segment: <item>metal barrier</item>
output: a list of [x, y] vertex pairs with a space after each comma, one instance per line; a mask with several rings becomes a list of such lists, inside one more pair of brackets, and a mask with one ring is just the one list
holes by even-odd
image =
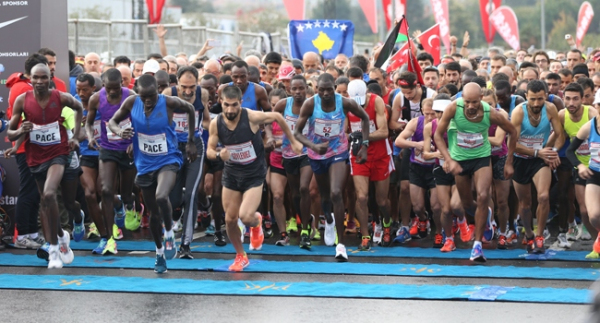
[[[153, 30], [157, 25], [150, 25], [144, 20], [116, 20], [68, 19], [69, 48], [79, 54], [94, 52], [98, 53], [103, 60], [110, 62], [116, 56], [124, 55], [132, 59], [145, 59], [149, 53], [160, 52], [158, 39]], [[196, 54], [208, 39], [218, 40], [220, 44], [206, 54], [209, 56], [220, 55], [227, 52], [236, 53], [236, 49], [242, 41], [242, 55], [251, 48], [264, 53], [266, 48], [263, 34], [241, 31], [226, 31], [208, 28], [203, 26], [194, 26], [184, 27], [179, 24], [165, 24], [164, 28], [168, 31], [165, 37], [165, 44], [169, 54], [174, 55], [179, 52], [184, 52], [189, 55]], [[284, 53], [289, 54], [288, 38], [279, 33], [270, 33], [270, 40], [273, 50]], [[372, 50], [373, 44], [366, 42], [354, 42], [355, 53], [364, 53], [364, 49]]]

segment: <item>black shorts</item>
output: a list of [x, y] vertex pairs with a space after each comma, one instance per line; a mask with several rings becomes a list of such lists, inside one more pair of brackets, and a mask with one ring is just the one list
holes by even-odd
[[390, 185], [396, 185], [400, 182], [401, 164], [401, 160], [399, 155], [395, 155], [393, 156], [392, 157], [393, 161], [395, 170], [391, 172], [389, 179], [390, 179]]
[[279, 174], [283, 176], [287, 176], [286, 171], [285, 172], [284, 168], [279, 168], [272, 165], [269, 166], [271, 173], [274, 173]]
[[468, 160], [460, 161], [458, 161], [463, 170], [459, 175], [460, 176], [470, 176], [474, 175], [475, 172], [482, 168], [490, 166], [490, 158], [489, 156], [487, 157], [477, 158]]
[[455, 177], [451, 173], [447, 173], [444, 171], [442, 166], [437, 165], [435, 165], [432, 173], [434, 178], [435, 184], [438, 186], [451, 186], [455, 185]]
[[590, 178], [586, 180], [586, 185], [595, 185], [600, 186], [600, 172], [595, 172], [597, 171], [592, 170], [593, 174]]
[[135, 165], [133, 159], [129, 157], [126, 151], [110, 150], [101, 148], [99, 152], [99, 160], [105, 162], [115, 162], [120, 170], [125, 170], [134, 169]]
[[231, 190], [244, 193], [245, 192], [252, 188], [257, 187], [265, 183], [266, 174], [253, 175], [248, 177], [232, 176], [228, 175], [224, 170], [222, 178], [222, 186]]
[[46, 179], [47, 174], [48, 170], [52, 165], [56, 164], [65, 166], [65, 170], [69, 160], [69, 155], [60, 155], [52, 159], [34, 167], [30, 167], [30, 171], [34, 177], [36, 181], [41, 181]]
[[303, 155], [295, 158], [283, 158], [282, 162], [285, 172], [286, 173], [290, 175], [300, 175], [300, 170], [305, 167], [310, 167], [310, 163], [309, 159], [307, 155]]
[[207, 173], [212, 174], [214, 174], [220, 171], [223, 171], [224, 167], [224, 162], [221, 160], [213, 160], [205, 159], [206, 169], [207, 169]]
[[560, 160], [561, 162], [557, 169], [557, 171], [561, 172], [570, 172], [572, 171], [574, 167], [567, 157], [560, 157]]
[[540, 158], [525, 159], [519, 157], [515, 157], [513, 163], [514, 170], [513, 179], [517, 184], [526, 185], [532, 183], [533, 178], [542, 168], [547, 167], [544, 161]]
[[135, 183], [141, 188], [147, 188], [153, 185], [157, 184], [158, 175], [164, 171], [171, 171], [177, 174], [181, 167], [177, 164], [169, 164], [149, 173], [143, 174], [142, 175], [138, 174], [135, 179]]
[[434, 188], [436, 184], [433, 175], [432, 171], [432, 167], [427, 167], [419, 165], [415, 163], [410, 163], [409, 169], [409, 180], [410, 184], [415, 185], [421, 188], [425, 189], [429, 189]]
[[572, 181], [574, 185], [580, 185], [585, 186], [587, 183], [587, 181], [583, 179], [579, 176], [579, 173], [577, 168], [573, 168], [572, 173]]
[[81, 167], [85, 167], [94, 169], [98, 170], [99, 168], [99, 157], [97, 156], [92, 156], [83, 155], [80, 159], [80, 163]]
[[496, 180], [505, 180], [504, 173], [504, 167], [506, 162], [507, 156], [497, 156], [491, 155], [493, 179]]
[[409, 179], [409, 171], [411, 163], [410, 162], [411, 149], [403, 149], [400, 154], [401, 154], [400, 169], [400, 181], [410, 180]]
[[78, 179], [81, 174], [83, 173], [80, 165], [80, 161], [79, 157], [75, 152], [71, 152], [69, 156], [67, 164], [65, 168], [63, 176], [63, 180], [71, 181], [72, 180]]

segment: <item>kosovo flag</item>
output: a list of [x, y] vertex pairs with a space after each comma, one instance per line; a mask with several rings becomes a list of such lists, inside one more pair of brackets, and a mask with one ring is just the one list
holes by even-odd
[[305, 53], [310, 51], [319, 53], [325, 59], [334, 59], [338, 54], [342, 53], [349, 57], [353, 55], [353, 47], [354, 27], [352, 21], [342, 20], [336, 20], [332, 21], [326, 20], [291, 20], [288, 26], [289, 36], [289, 47], [293, 58], [301, 59]]

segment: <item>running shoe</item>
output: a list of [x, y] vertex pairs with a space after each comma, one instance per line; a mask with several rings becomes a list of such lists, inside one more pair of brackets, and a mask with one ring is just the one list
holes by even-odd
[[520, 218], [520, 215], [517, 215], [516, 219], [514, 221], [514, 227], [516, 231], [517, 236], [518, 235], [522, 233], [524, 233], [524, 227], [522, 222]]
[[43, 259], [47, 261], [49, 260], [49, 254], [50, 244], [47, 242], [37, 249], [36, 254], [38, 258]]
[[70, 247], [70, 236], [67, 232], [63, 230], [63, 238], [59, 237], [58, 239], [59, 247], [59, 252], [60, 260], [61, 260], [63, 264], [71, 264], [74, 259], [74, 254]]
[[[121, 208], [117, 209], [117, 208], [114, 209], [115, 213], [114, 219], [114, 223], [120, 228], [124, 228], [125, 226], [125, 213], [126, 215], [125, 207], [124, 203], [121, 202], [122, 204]], [[121, 200], [120, 196], [119, 199], [120, 200]]]
[[358, 250], [363, 251], [370, 251], [372, 246], [372, 242], [370, 238], [371, 237], [363, 237], [361, 241], [361, 243], [358, 247]]
[[[83, 217], [81, 222], [82, 223], [77, 224], [74, 219], [73, 222], [73, 239], [75, 242], [79, 242], [80, 241], [84, 238], [85, 232], [85, 228], [83, 220]], [[81, 211], [82, 215], [83, 216], [83, 211]]]
[[[459, 233], [460, 229], [457, 217], [455, 216], [453, 216], [452, 231], [452, 236], [454, 236], [458, 231]], [[462, 231], [461, 232], [462, 234]]]
[[48, 269], [58, 269], [63, 267], [63, 263], [60, 256], [60, 252], [59, 252], [56, 248], [56, 247], [51, 250], [50, 249], [48, 260]]
[[450, 252], [455, 250], [456, 248], [455, 244], [453, 239], [449, 239], [447, 238], [443, 246], [440, 250], [442, 252]]
[[335, 244], [336, 236], [335, 218], [333, 218], [333, 222], [330, 224], [326, 222], [324, 233], [324, 240], [326, 245], [328, 246], [332, 246]]
[[87, 235], [87, 239], [100, 238], [100, 234], [95, 224], [95, 223], [92, 222], [89, 226]]
[[419, 220], [416, 216], [415, 218], [413, 218], [410, 228], [410, 236], [413, 237], [418, 238], [419, 236]]
[[311, 243], [309, 235], [306, 233], [302, 233], [301, 235], [299, 247], [303, 249], [310, 250], [311, 248]]
[[175, 232], [181, 232], [183, 229], [182, 222], [181, 224], [181, 219], [178, 220], [173, 222], [172, 229]]
[[584, 258], [589, 259], [596, 259], [600, 258], [600, 234], [599, 234], [593, 245], [593, 250]]
[[544, 242], [544, 237], [542, 236], [536, 236], [534, 240], [534, 246], [533, 253], [536, 254], [543, 254], [545, 253]]
[[242, 254], [237, 254], [233, 264], [229, 266], [229, 270], [232, 271], [239, 272], [241, 271], [249, 265], [249, 260], [246, 254], [240, 255]]
[[507, 246], [508, 244], [506, 235], [502, 234], [500, 234], [497, 244], [497, 248], [503, 250], [507, 249]]
[[216, 231], [214, 237], [214, 243], [215, 245], [220, 247], [228, 245], [227, 244], [227, 243], [222, 232], [220, 231]]
[[[326, 220], [324, 215], [320, 215], [319, 217], [318, 228], [320, 230], [324, 230], [325, 228], [325, 226]], [[311, 216], [315, 216], [313, 215], [311, 214]]]
[[203, 210], [198, 212], [198, 218], [197, 222], [199, 222], [202, 227], [206, 228], [210, 225], [211, 219], [210, 214], [206, 211]]
[[530, 238], [524, 237], [526, 240], [526, 248], [527, 252], [531, 254], [532, 253], [534, 252], [534, 247], [535, 249], [534, 242], [534, 238]]
[[215, 234], [216, 230], [215, 226], [211, 223], [205, 230], [205, 234], [208, 236], [211, 236]]
[[492, 211], [490, 207], [488, 207], [488, 213], [484, 231], [483, 236], [483, 241], [481, 242], [491, 242], [493, 239], [494, 234], [494, 230], [492, 222]]
[[267, 239], [273, 237], [272, 222], [270, 214], [269, 212], [264, 218], [263, 224], [264, 226], [264, 234]]
[[289, 244], [290, 239], [288, 234], [286, 232], [282, 232], [279, 241], [278, 239], [275, 243], [276, 246], [288, 246]]
[[593, 245], [593, 251], [597, 252], [595, 253], [600, 253], [600, 234], [599, 234], [596, 239]]
[[557, 246], [563, 248], [569, 248], [571, 247], [571, 243], [569, 242], [566, 234], [564, 233], [559, 233], [558, 237], [557, 238]]
[[193, 257], [189, 244], [181, 244], [180, 249], [180, 253], [179, 258], [182, 259], [193, 259]]
[[571, 241], [577, 241], [580, 235], [580, 231], [579, 228], [576, 223], [574, 224], [570, 224], [568, 230], [566, 234], [567, 239]]
[[476, 262], [486, 262], [486, 259], [483, 253], [483, 251], [481, 245], [474, 245], [471, 253], [470, 260]]
[[378, 245], [381, 243], [383, 235], [383, 231], [381, 223], [376, 223], [374, 226], [373, 239], [373, 243], [377, 245]]
[[442, 248], [444, 245], [444, 239], [442, 235], [443, 234], [435, 234], [434, 239], [433, 247], [436, 248]]
[[386, 247], [390, 246], [392, 242], [391, 231], [391, 227], [388, 227], [383, 229], [383, 235], [381, 243], [381, 246]]
[[167, 272], [167, 266], [165, 256], [164, 254], [160, 255], [157, 254], [156, 257], [154, 269], [154, 272], [158, 274], [162, 274], [166, 272]]
[[548, 229], [549, 228], [545, 228], [543, 232], [543, 236], [545, 240], [546, 240], [550, 239], [551, 235]]
[[590, 234], [585, 226], [586, 225], [581, 224], [581, 226], [580, 233], [581, 231], [580, 239], [584, 241], [590, 240], [592, 239], [591, 234]]
[[473, 231], [468, 224], [468, 223], [465, 218], [462, 223], [458, 222], [458, 226], [460, 233], [460, 238], [462, 242], [467, 242], [472, 240], [473, 238]]
[[142, 204], [141, 207], [141, 211], [142, 212], [138, 213], [135, 208], [135, 202], [131, 210], [126, 209], [125, 212], [125, 228], [128, 230], [133, 231], [137, 230], [140, 226], [141, 222], [141, 219], [140, 214], [143, 214], [144, 210], [144, 206]]
[[123, 238], [123, 236], [122, 229], [121, 229], [115, 224], [113, 224], [112, 233], [113, 238], [117, 240], [119, 240]]
[[352, 219], [348, 221], [347, 222], [345, 230], [345, 233], [348, 234], [356, 234], [357, 232], [357, 228], [354, 219]]
[[409, 232], [409, 228], [404, 226], [403, 225], [396, 233], [396, 237], [395, 237], [393, 242], [402, 244], [407, 242], [411, 240], [412, 238], [410, 233]]
[[102, 253], [104, 255], [108, 253], [115, 255], [118, 253], [117, 246], [117, 244], [114, 238], [112, 237], [108, 239]]
[[429, 220], [424, 220], [426, 221], [419, 221], [418, 227], [419, 231], [418, 233], [418, 237], [422, 239], [427, 237], [430, 230], [430, 225]]
[[33, 238], [29, 237], [29, 239], [38, 244], [41, 246], [45, 244], [46, 242], [46, 241], [43, 236], [39, 235], [35, 238]]
[[[102, 238], [99, 243], [97, 247], [92, 250], [92, 253], [95, 254], [103, 254], [103, 252], [107, 244], [107, 240], [108, 241], [106, 238]], [[116, 251], [116, 246], [115, 249]]]
[[336, 249], [336, 253], [335, 258], [340, 262], [344, 262], [348, 261], [348, 258], [345, 246], [342, 244], [337, 244]]
[[165, 237], [163, 238], [165, 250], [164, 255], [167, 260], [171, 260], [175, 258], [177, 254], [177, 245], [173, 235], [172, 237]]
[[296, 232], [298, 231], [296, 218], [293, 215], [287, 223], [287, 226], [286, 231], [291, 233], [292, 232]]
[[509, 230], [506, 235], [507, 243], [508, 244], [517, 244], [518, 242], [518, 237], [516, 233], [512, 230]]
[[262, 215], [256, 211], [256, 215], [258, 218], [259, 225], [255, 226], [257, 227], [250, 228], [250, 243], [249, 250], [261, 250], [264, 239], [264, 235], [262, 227]]
[[22, 239], [17, 239], [15, 242], [13, 246], [16, 248], [23, 249], [37, 249], [41, 247], [41, 245], [32, 240], [28, 237], [27, 236]]

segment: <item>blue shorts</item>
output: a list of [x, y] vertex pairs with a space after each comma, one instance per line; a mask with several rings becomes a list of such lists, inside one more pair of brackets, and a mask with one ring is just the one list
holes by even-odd
[[345, 152], [323, 160], [319, 160], [309, 159], [310, 163], [312, 169], [314, 174], [318, 175], [328, 173], [330, 166], [335, 163], [342, 162], [348, 163], [349, 159], [349, 152]]

